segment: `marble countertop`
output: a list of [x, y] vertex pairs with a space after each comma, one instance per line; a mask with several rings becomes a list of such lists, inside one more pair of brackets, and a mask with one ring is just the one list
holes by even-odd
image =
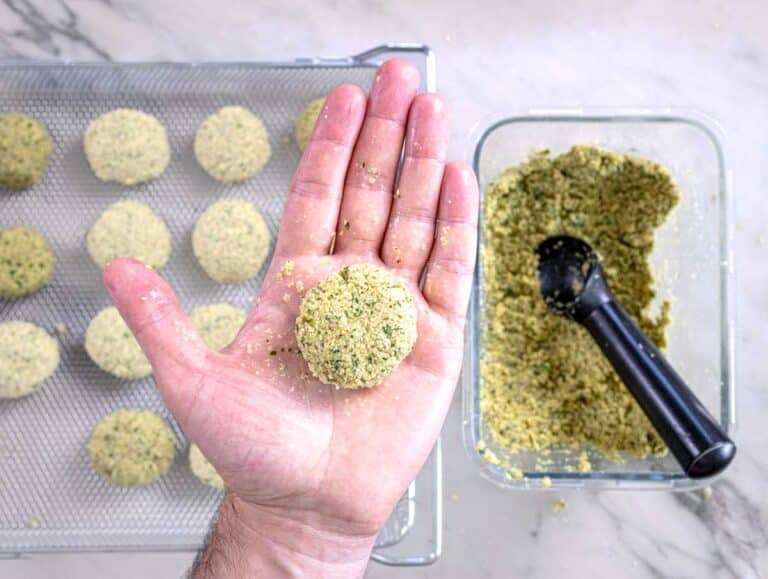
[[[595, 0], [586, 1], [496, 0], [473, 3], [391, 0], [362, 2], [293, 0], [277, 3], [256, 3], [245, 0], [153, 0], [0, 0], [0, 59], [39, 59], [153, 61], [273, 60], [315, 55], [348, 55], [385, 42], [417, 42], [431, 44], [438, 57], [438, 86], [454, 107], [452, 154], [467, 157], [472, 127], [490, 111], [518, 111], [533, 107], [634, 106], [675, 106], [698, 109], [719, 120], [723, 128], [736, 197], [736, 247], [738, 259], [738, 440], [741, 451], [729, 473], [714, 484], [711, 499], [695, 493], [516, 493], [497, 489], [474, 472], [462, 446], [460, 408], [455, 403], [444, 431], [446, 455], [446, 511], [444, 556], [434, 567], [396, 570], [372, 564], [369, 577], [496, 577], [753, 578], [768, 577], [768, 462], [763, 445], [768, 432], [768, 374], [760, 361], [768, 349], [768, 297], [764, 240], [768, 227], [764, 198], [768, 190], [768, 7], [764, 0], [635, 1]], [[192, 560], [189, 554], [142, 554], [138, 555], [67, 555], [38, 557], [25, 561], [0, 561], [0, 575], [7, 578], [179, 576]], [[562, 495], [569, 508], [553, 514], [550, 503]]]

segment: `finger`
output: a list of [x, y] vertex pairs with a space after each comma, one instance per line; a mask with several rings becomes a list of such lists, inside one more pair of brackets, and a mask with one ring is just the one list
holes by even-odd
[[394, 181], [401, 154], [408, 111], [419, 85], [419, 73], [415, 66], [403, 60], [391, 60], [384, 63], [378, 71], [372, 85], [365, 119], [356, 144], [346, 179], [341, 207], [336, 245], [336, 253], [352, 252], [360, 254], [378, 254], [389, 215]]
[[447, 165], [444, 172], [438, 211], [436, 236], [429, 260], [423, 293], [426, 300], [433, 309], [451, 321], [463, 326], [472, 285], [476, 254], [478, 211], [478, 191], [476, 179], [470, 168], [462, 163], [455, 162]]
[[421, 94], [414, 99], [409, 116], [404, 159], [382, 250], [382, 258], [386, 264], [414, 281], [418, 280], [428, 258], [434, 237], [435, 221], [449, 138], [448, 116], [447, 107], [443, 99], [436, 94]]
[[184, 392], [190, 392], [189, 373], [203, 367], [210, 352], [195, 332], [183, 311], [173, 291], [159, 275], [139, 261], [130, 259], [119, 259], [110, 263], [104, 271], [103, 278], [114, 304], [140, 344], [151, 364], [162, 395], [172, 413], [176, 413], [180, 408]]
[[353, 85], [341, 85], [331, 92], [327, 98], [293, 179], [285, 205], [275, 254], [287, 257], [308, 254], [327, 254], [331, 240], [336, 228], [344, 181], [354, 145], [362, 124], [366, 105], [366, 98], [362, 89]]

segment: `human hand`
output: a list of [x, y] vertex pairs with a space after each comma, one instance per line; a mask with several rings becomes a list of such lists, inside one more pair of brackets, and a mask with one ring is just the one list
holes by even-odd
[[[265, 573], [312, 568], [315, 575], [349, 576], [363, 573], [375, 536], [431, 451], [447, 412], [462, 364], [464, 323], [475, 258], [478, 195], [474, 175], [463, 163], [444, 164], [449, 136], [447, 107], [439, 95], [417, 94], [419, 72], [406, 61], [391, 60], [378, 69], [368, 100], [361, 88], [343, 84], [330, 94], [294, 177], [286, 202], [273, 260], [249, 318], [232, 345], [220, 353], [210, 351], [195, 334], [171, 288], [158, 275], [135, 260], [116, 260], [105, 269], [104, 280], [113, 300], [149, 358], [164, 402], [183, 428], [223, 477], [230, 491], [224, 503], [217, 532], [199, 571], [215, 573], [249, 561]], [[411, 354], [377, 388], [348, 390], [322, 384], [311, 376], [295, 342], [294, 327], [302, 294], [331, 272], [357, 261], [387, 267], [407, 283], [418, 309], [418, 340]], [[404, 140], [405, 154], [397, 185], [395, 181]], [[328, 255], [335, 234], [335, 251]], [[424, 271], [423, 291], [418, 285]]]

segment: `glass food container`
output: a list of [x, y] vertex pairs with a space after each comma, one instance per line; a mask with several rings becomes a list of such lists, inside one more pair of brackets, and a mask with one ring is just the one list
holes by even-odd
[[[726, 168], [721, 136], [716, 124], [702, 115], [650, 110], [570, 111], [535, 111], [503, 119], [485, 126], [478, 135], [473, 159], [481, 190], [479, 251], [483, 251], [483, 205], [485, 188], [505, 169], [526, 160], [532, 152], [546, 148], [555, 156], [578, 144], [594, 144], [616, 152], [633, 154], [660, 162], [673, 174], [681, 192], [681, 201], [657, 233], [654, 251], [651, 257], [657, 294], [651, 312], [664, 300], [670, 300], [672, 321], [668, 329], [667, 357], [731, 437], [735, 426], [734, 319], [734, 268], [731, 214], [730, 176]], [[622, 464], [605, 458], [588, 448], [550, 451], [547, 470], [536, 470], [538, 452], [510, 453], [495, 442], [479, 406], [483, 384], [480, 373], [484, 337], [483, 316], [485, 297], [482, 261], [476, 269], [463, 378], [464, 446], [484, 476], [502, 487], [521, 489], [557, 489], [586, 487], [604, 489], [691, 489], [707, 483], [687, 479], [671, 455], [639, 459], [628, 457]], [[477, 445], [485, 445], [505, 464], [520, 468], [523, 478], [510, 477], [507, 468], [484, 461]], [[578, 473], [578, 456], [586, 450], [592, 466], [592, 472]]]

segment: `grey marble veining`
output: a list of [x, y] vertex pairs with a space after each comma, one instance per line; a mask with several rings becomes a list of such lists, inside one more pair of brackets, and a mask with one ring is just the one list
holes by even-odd
[[[768, 459], [764, 441], [768, 435], [768, 376], [763, 363], [768, 346], [768, 272], [765, 243], [768, 226], [768, 33], [768, 5], [763, 0], [723, 1], [612, 1], [558, 2], [490, 0], [486, 2], [326, 1], [297, 0], [259, 4], [245, 0], [153, 0], [0, 0], [0, 58], [86, 60], [271, 60], [313, 55], [347, 55], [384, 42], [426, 42], [437, 51], [439, 87], [452, 103], [454, 120], [452, 153], [468, 159], [474, 127], [490, 114], [550, 106], [680, 106], [704, 111], [722, 123], [737, 201], [736, 239], [738, 279], [738, 458], [729, 473], [715, 484], [709, 501], [699, 492], [684, 494], [652, 493], [510, 493], [485, 483], [472, 469], [461, 442], [461, 416], [455, 403], [445, 429], [446, 481], [446, 539], [443, 559], [432, 568], [404, 570], [372, 566], [369, 577], [505, 578], [509, 577], [768, 578]], [[141, 568], [146, 577], [178, 576], [192, 560], [187, 554], [46, 556], [30, 561], [0, 562], [0, 577], [135, 577]], [[551, 502], [562, 495], [569, 508], [552, 513]]]

